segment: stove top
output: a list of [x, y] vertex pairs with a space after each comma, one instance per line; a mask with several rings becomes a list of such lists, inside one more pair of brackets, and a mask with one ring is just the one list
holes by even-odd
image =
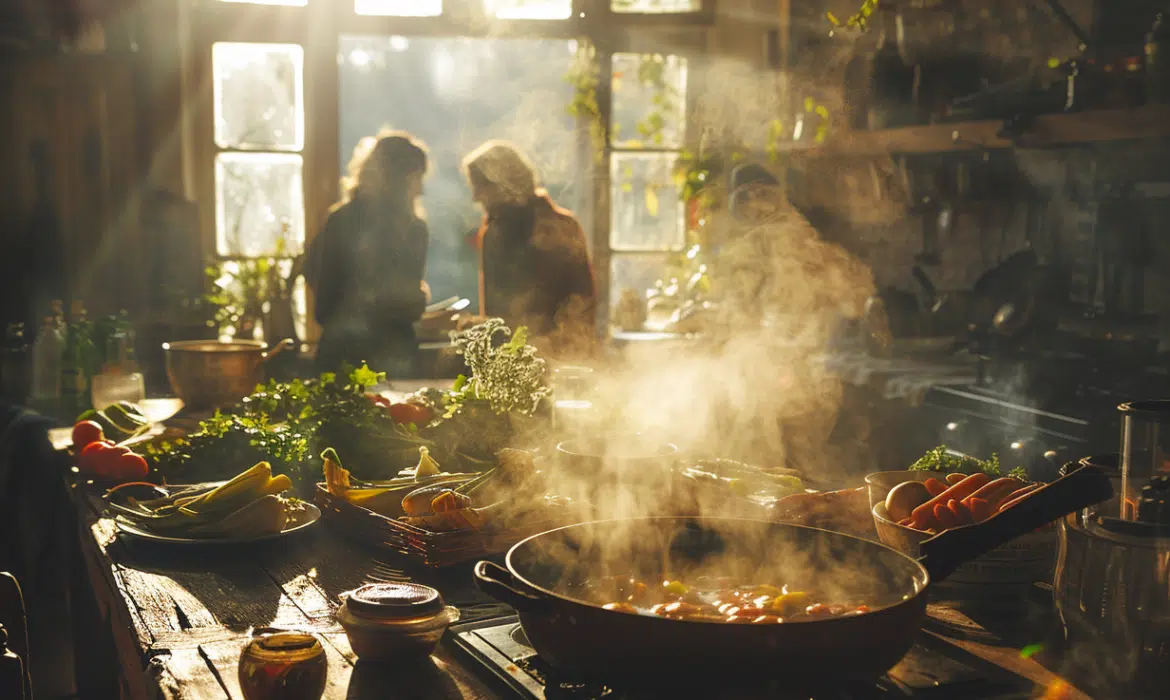
[[1016, 700], [1030, 697], [1031, 686], [972, 657], [965, 661], [919, 644], [888, 674], [874, 683], [864, 683], [812, 692], [795, 690], [779, 682], [747, 689], [742, 683], [721, 678], [710, 689], [686, 688], [625, 688], [567, 677], [543, 661], [529, 644], [515, 616], [453, 626], [450, 630], [454, 646], [471, 660], [474, 666], [507, 688], [511, 697], [529, 700], [658, 700], [701, 697], [707, 700], [878, 700], [909, 698], [916, 700], [957, 700], [972, 699]]

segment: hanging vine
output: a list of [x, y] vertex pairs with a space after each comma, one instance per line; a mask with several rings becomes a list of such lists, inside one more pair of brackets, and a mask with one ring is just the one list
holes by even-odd
[[574, 89], [573, 95], [567, 107], [567, 112], [572, 116], [587, 123], [594, 148], [595, 159], [599, 163], [603, 160], [607, 145], [605, 131], [597, 98], [597, 92], [600, 82], [600, 72], [595, 49], [590, 43], [582, 41], [565, 79]]
[[864, 0], [858, 11], [858, 12], [851, 16], [843, 23], [830, 10], [825, 13], [827, 19], [834, 29], [848, 28], [864, 32], [868, 30], [869, 22], [872, 16], [879, 8], [880, 4], [880, 0]]

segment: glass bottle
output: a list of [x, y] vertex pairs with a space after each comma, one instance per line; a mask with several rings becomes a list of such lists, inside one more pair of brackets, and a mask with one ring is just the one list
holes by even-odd
[[239, 683], [246, 700], [317, 700], [323, 694], [327, 679], [328, 662], [321, 642], [313, 634], [265, 628], [254, 631], [254, 638], [242, 650], [238, 670]]
[[93, 355], [89, 324], [84, 307], [79, 301], [73, 303], [70, 321], [66, 326], [65, 340], [61, 366], [61, 401], [64, 409], [75, 412], [83, 409], [89, 405], [89, 379], [92, 373], [90, 369], [91, 360]]
[[0, 361], [0, 388], [6, 397], [19, 403], [27, 398], [31, 390], [30, 354], [23, 323], [12, 323], [7, 326], [3, 348], [3, 355]]
[[57, 320], [52, 316], [45, 316], [35, 341], [33, 352], [33, 398], [39, 401], [57, 401], [61, 395], [61, 362], [64, 349], [64, 339]]

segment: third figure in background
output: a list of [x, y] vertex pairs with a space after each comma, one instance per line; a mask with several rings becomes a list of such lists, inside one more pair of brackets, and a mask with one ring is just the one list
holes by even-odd
[[501, 141], [488, 141], [466, 157], [463, 166], [475, 200], [486, 212], [478, 236], [481, 315], [504, 318], [512, 327], [527, 326], [535, 342], [559, 356], [580, 356], [592, 353], [596, 340], [595, 310], [596, 294], [585, 233], [572, 213], [556, 205], [539, 183], [533, 166], [516, 148]]

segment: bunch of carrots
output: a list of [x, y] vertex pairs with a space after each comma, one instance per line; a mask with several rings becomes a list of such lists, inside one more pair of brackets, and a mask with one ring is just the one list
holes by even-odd
[[924, 483], [932, 498], [914, 509], [909, 516], [898, 523], [919, 530], [937, 533], [947, 529], [981, 522], [1017, 504], [1030, 494], [1045, 485], [1041, 483], [1030, 484], [1013, 477], [994, 478], [981, 472], [969, 475], [955, 474], [947, 475], [945, 483], [937, 478], [930, 478]]

